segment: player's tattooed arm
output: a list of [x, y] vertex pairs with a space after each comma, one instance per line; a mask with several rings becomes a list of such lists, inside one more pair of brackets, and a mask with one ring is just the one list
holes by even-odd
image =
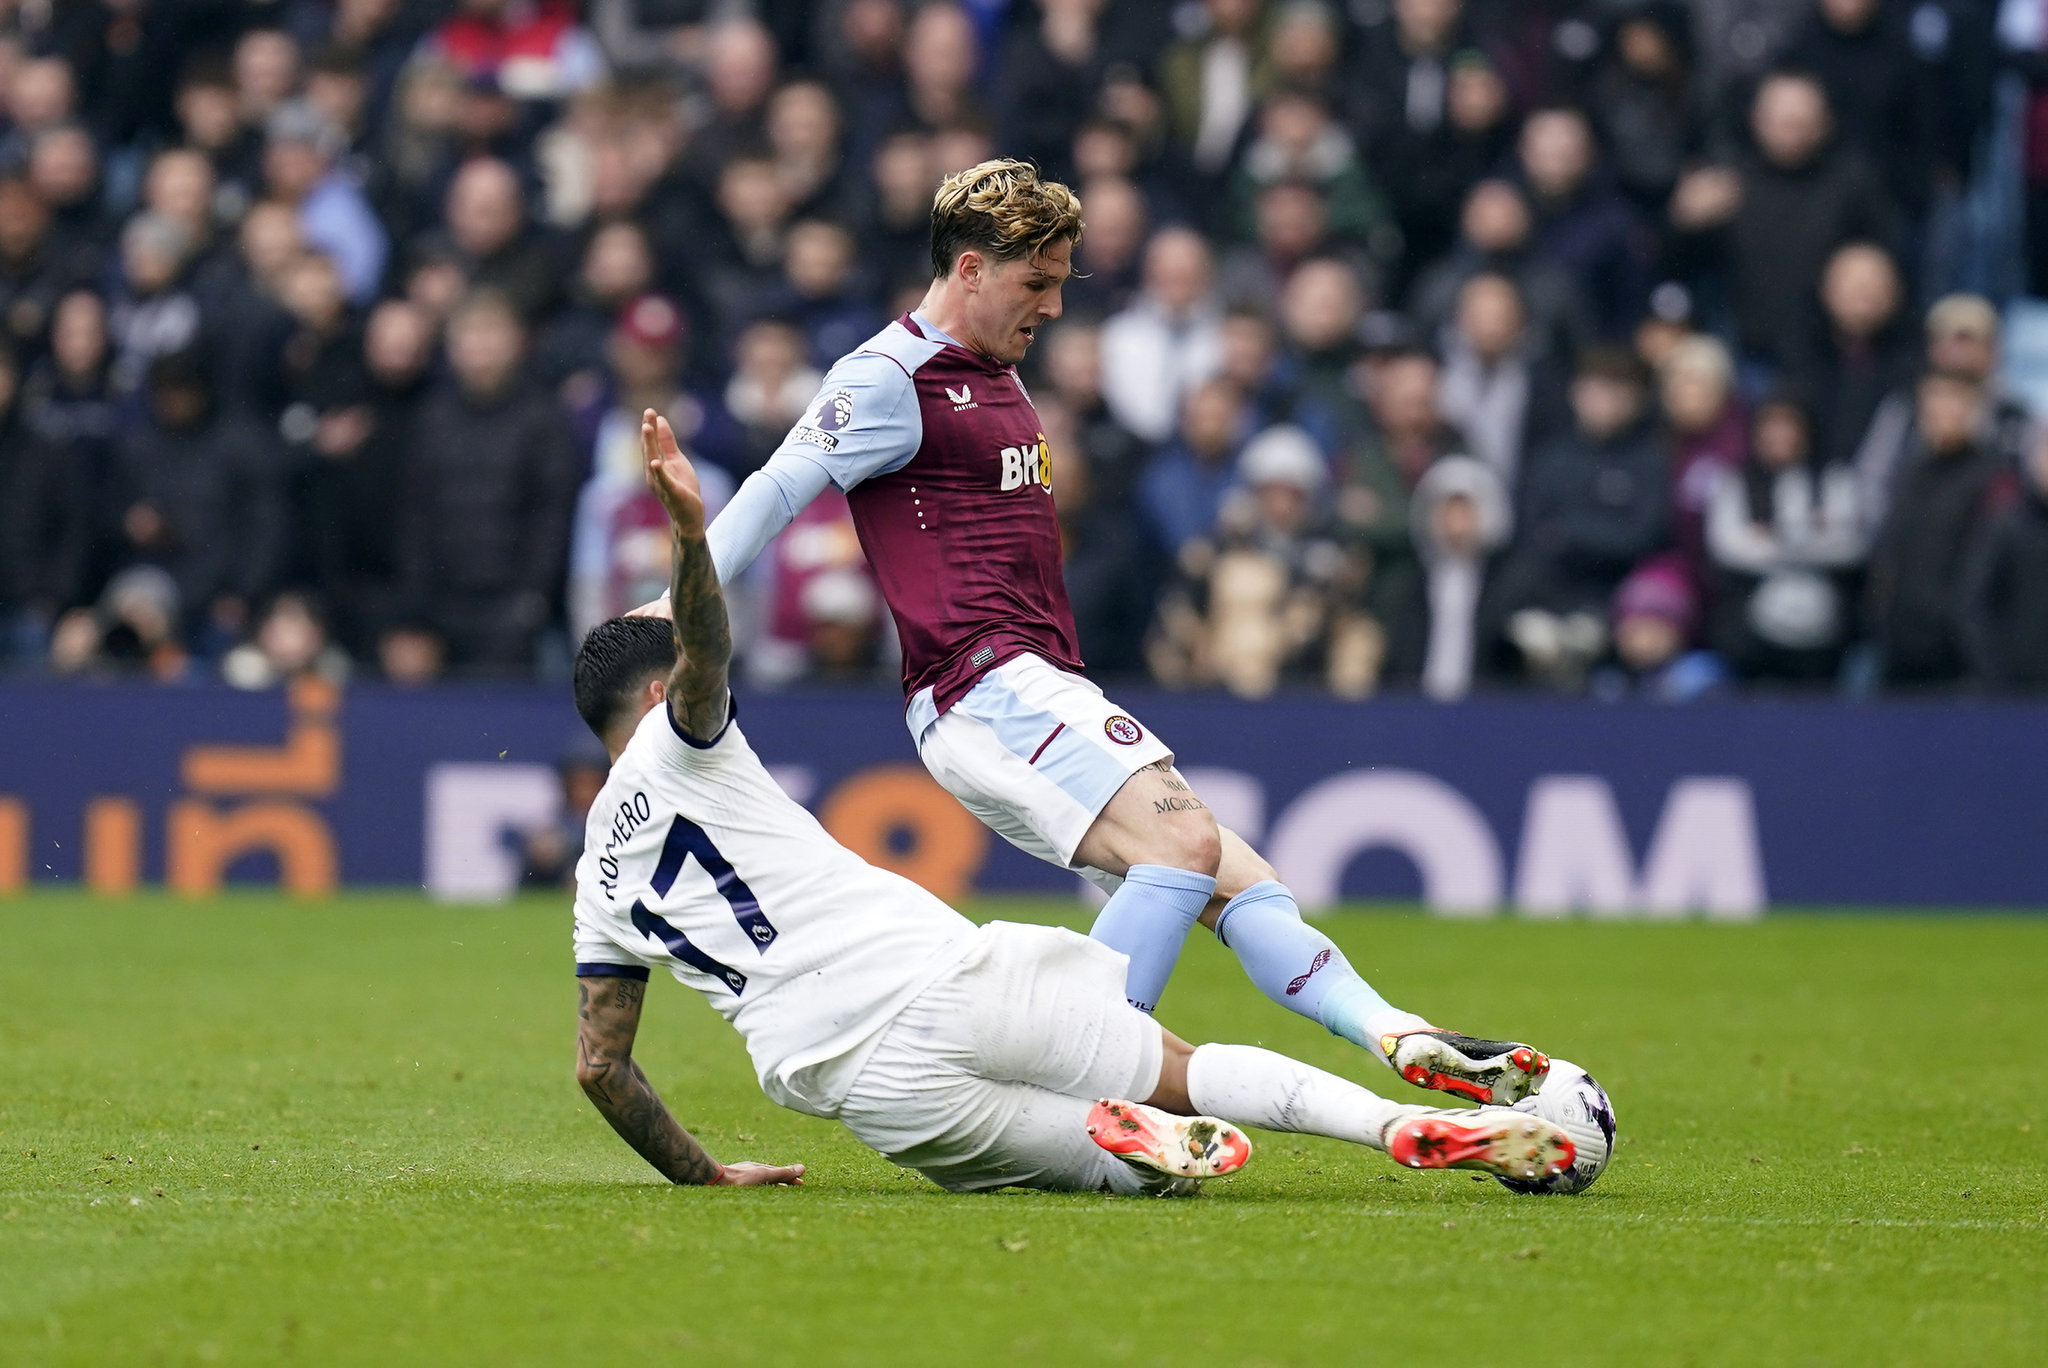
[[644, 413], [641, 435], [647, 482], [670, 516], [672, 535], [672, 569], [669, 608], [679, 660], [668, 684], [669, 707], [678, 725], [691, 736], [708, 740], [724, 725], [728, 711], [728, 671], [732, 650], [730, 627], [706, 533], [703, 501], [695, 472], [677, 444], [667, 421], [649, 410]]
[[577, 1077], [586, 1095], [620, 1137], [667, 1179], [681, 1185], [729, 1185], [800, 1184], [804, 1167], [743, 1162], [720, 1166], [673, 1117], [631, 1054], [646, 990], [643, 981], [621, 978], [579, 978]]
[[686, 1131], [674, 1120], [631, 1055], [646, 985], [640, 981], [622, 978], [578, 978], [577, 1078], [586, 1095], [622, 1139], [666, 1177], [678, 1184], [703, 1185], [717, 1182], [721, 1168]]

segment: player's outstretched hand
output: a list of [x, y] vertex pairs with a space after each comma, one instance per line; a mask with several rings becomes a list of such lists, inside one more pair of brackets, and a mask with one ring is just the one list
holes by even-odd
[[687, 535], [701, 535], [704, 528], [704, 507], [697, 477], [688, 459], [681, 451], [668, 421], [650, 408], [643, 412], [641, 439], [647, 484], [663, 505], [676, 528]]
[[749, 1161], [739, 1161], [725, 1166], [720, 1176], [713, 1185], [736, 1186], [787, 1185], [800, 1186], [805, 1172], [804, 1164], [778, 1165]]

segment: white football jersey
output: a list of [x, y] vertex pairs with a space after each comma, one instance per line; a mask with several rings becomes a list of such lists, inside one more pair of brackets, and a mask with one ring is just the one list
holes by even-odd
[[779, 1104], [816, 1115], [835, 1116], [866, 1045], [916, 994], [968, 954], [975, 927], [957, 912], [909, 880], [870, 865], [837, 842], [773, 781], [732, 718], [710, 743], [683, 735], [665, 705], [648, 712], [615, 765], [588, 818], [585, 849], [577, 869], [576, 954], [581, 965], [667, 966], [677, 979], [700, 992], [744, 1037], [763, 1090]]

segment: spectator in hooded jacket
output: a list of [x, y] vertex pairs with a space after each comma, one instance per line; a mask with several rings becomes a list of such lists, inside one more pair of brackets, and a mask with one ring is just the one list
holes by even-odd
[[1588, 349], [1579, 362], [1569, 391], [1574, 430], [1539, 447], [1527, 459], [1516, 544], [1491, 588], [1490, 637], [1504, 636], [1528, 673], [1565, 687], [1574, 686], [1607, 643], [1604, 624], [1613, 593], [1635, 565], [1665, 546], [1669, 529], [1668, 466], [1647, 413], [1647, 383], [1640, 363], [1631, 351], [1601, 346]]
[[1619, 188], [1645, 210], [1661, 210], [1689, 160], [1698, 153], [1705, 127], [1705, 104], [1698, 85], [1692, 38], [1692, 17], [1678, 0], [1653, 0], [1620, 16], [1591, 89], [1591, 110]]
[[1818, 449], [1824, 465], [1850, 461], [1858, 456], [1886, 394], [1907, 383], [1917, 367], [1912, 331], [1904, 306], [1904, 288], [1896, 265], [1889, 254], [1873, 243], [1847, 243], [1830, 256], [1819, 287], [1823, 321], [1804, 365], [1796, 372], [1803, 390], [1815, 397]]
[[1717, 588], [1710, 639], [1739, 679], [1818, 684], [1836, 677], [1854, 625], [1851, 612], [1853, 580], [1868, 552], [1869, 541], [1856, 473], [1844, 465], [1822, 466], [1814, 452], [1810, 407], [1795, 390], [1771, 394], [1757, 408], [1751, 423], [1747, 459], [1739, 471], [1722, 475], [1713, 488], [1704, 528]]
[[1485, 661], [1478, 616], [1495, 555], [1506, 544], [1513, 527], [1507, 492], [1490, 466], [1470, 456], [1449, 455], [1431, 465], [1417, 486], [1410, 507], [1411, 533], [1423, 568], [1418, 599], [1404, 616], [1390, 624], [1390, 676], [1416, 680], [1425, 696], [1448, 702], [1470, 693]]
[[1871, 554], [1866, 613], [1879, 653], [1882, 683], [1893, 689], [1908, 690], [1958, 681], [1967, 671], [1965, 622], [1966, 570], [1975, 539], [1982, 533], [2006, 471], [1980, 434], [1982, 388], [1962, 377], [1931, 372], [1919, 382], [1915, 435], [1897, 477], [1887, 518]]
[[106, 302], [94, 290], [77, 289], [60, 298], [53, 314], [48, 352], [25, 376], [19, 407], [27, 434], [18, 475], [35, 472], [13, 495], [0, 496], [0, 520], [12, 514], [49, 535], [26, 578], [43, 586], [29, 593], [29, 601], [46, 600], [61, 609], [95, 597], [107, 576], [116, 502], [115, 439], [123, 424], [122, 407], [110, 389], [111, 355]]
[[2024, 493], [1997, 518], [1969, 577], [1967, 610], [1973, 674], [1979, 685], [1996, 692], [2048, 693], [2048, 428], [2037, 429], [2027, 456]]
[[118, 441], [120, 528], [124, 561], [161, 566], [175, 581], [187, 639], [209, 656], [225, 648], [246, 623], [253, 604], [274, 588], [282, 560], [286, 532], [282, 456], [270, 434], [244, 418], [224, 411], [214, 397], [210, 364], [203, 353], [190, 349], [160, 355], [149, 365], [146, 420], [124, 429]]
[[570, 526], [581, 465], [570, 428], [553, 396], [524, 377], [526, 332], [514, 304], [502, 294], [483, 289], [468, 296], [449, 319], [447, 345], [451, 375], [424, 404], [415, 421], [406, 466], [401, 555], [409, 598], [447, 641], [451, 665], [485, 673], [528, 669], [540, 631], [554, 618], [563, 586]]

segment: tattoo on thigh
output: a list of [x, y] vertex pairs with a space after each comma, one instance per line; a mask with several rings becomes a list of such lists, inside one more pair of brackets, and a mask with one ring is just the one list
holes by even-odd
[[636, 1008], [644, 998], [645, 984], [636, 980], [623, 978], [618, 980], [614, 1006], [620, 1009]]
[[578, 1015], [580, 1020], [588, 1020], [590, 1015], [590, 996], [588, 984], [579, 979], [578, 986]]
[[1153, 801], [1154, 812], [1162, 814], [1172, 812], [1203, 810], [1207, 806], [1196, 797], [1175, 797]]

